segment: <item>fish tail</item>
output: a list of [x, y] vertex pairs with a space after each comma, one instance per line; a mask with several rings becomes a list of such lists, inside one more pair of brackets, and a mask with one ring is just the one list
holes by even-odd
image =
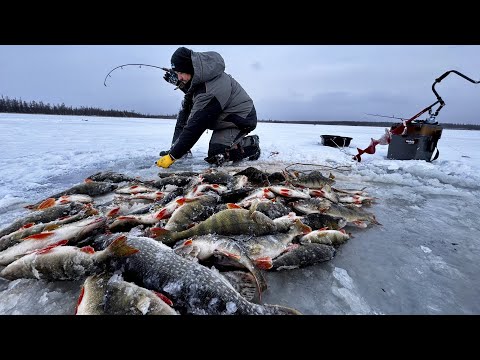
[[165, 244], [170, 244], [176, 241], [177, 239], [173, 237], [173, 232], [161, 227], [154, 227], [149, 230], [149, 232], [150, 232], [148, 236], [156, 240]]
[[311, 232], [312, 230], [312, 228], [310, 226], [306, 225], [303, 223], [298, 219], [296, 219], [294, 225], [295, 229], [299, 231], [301, 233], [305, 235]]
[[115, 255], [120, 257], [124, 256], [128, 256], [138, 252], [139, 250], [131, 246], [126, 243], [127, 239], [126, 235], [121, 235], [123, 236], [120, 236], [116, 239], [105, 249], [108, 253], [115, 254]]

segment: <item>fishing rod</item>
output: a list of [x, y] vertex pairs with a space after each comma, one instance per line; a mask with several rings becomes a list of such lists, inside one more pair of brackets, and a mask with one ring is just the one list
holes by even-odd
[[[479, 84], [480, 80], [476, 81], [456, 70], [449, 70], [444, 73], [434, 81], [431, 88], [436, 98], [436, 101], [419, 112], [409, 119], [401, 119], [402, 123], [399, 125], [393, 125], [390, 130], [386, 129], [386, 134], [377, 140], [372, 138], [369, 146], [364, 149], [357, 148], [358, 154], [353, 157], [354, 160], [361, 161], [361, 154], [366, 153], [371, 154], [375, 153], [375, 146], [379, 144], [384, 145], [389, 144], [393, 135], [404, 135], [406, 132], [409, 124], [428, 111], [429, 118], [421, 121], [432, 124], [436, 124], [439, 122], [434, 122], [440, 111], [446, 104], [434, 87], [451, 73], [453, 73], [474, 84]], [[433, 109], [437, 104], [438, 106], [434, 113]], [[388, 117], [383, 115], [374, 115], [379, 116]], [[438, 158], [438, 149], [436, 155]]]
[[123, 67], [128, 66], [139, 66], [140, 68], [143, 66], [151, 67], [160, 69], [165, 71], [169, 73], [170, 69], [153, 65], [145, 64], [123, 64], [112, 69], [106, 76], [104, 80], [104, 86], [107, 86], [106, 83], [108, 77], [112, 77], [109, 75], [114, 71], [119, 68], [123, 69]]
[[388, 118], [390, 118], [402, 120], [408, 120], [404, 118], [401, 118], [393, 116], [389, 116], [377, 114], [371, 114], [367, 113], [364, 115], [374, 116]]
[[[375, 114], [365, 114], [369, 115], [382, 117], [398, 119], [406, 122], [407, 124], [414, 120], [420, 116], [424, 113], [428, 111], [430, 117], [425, 121], [432, 122], [438, 115], [440, 111], [446, 104], [438, 93], [435, 88], [436, 84], [440, 82], [451, 73], [454, 73], [468, 81], [474, 84], [479, 84], [480, 80], [478, 81], [472, 79], [456, 70], [449, 70], [441, 75], [439, 78], [435, 79], [435, 81], [432, 85], [432, 91], [436, 97], [437, 101], [432, 104], [421, 111], [409, 119], [399, 118], [392, 116], [391, 117], [383, 115]], [[433, 114], [432, 108], [439, 103], [439, 106]]]

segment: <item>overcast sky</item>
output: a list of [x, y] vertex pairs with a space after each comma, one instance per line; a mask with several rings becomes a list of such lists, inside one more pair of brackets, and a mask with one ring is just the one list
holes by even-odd
[[[217, 51], [225, 58], [226, 72], [235, 78], [254, 99], [259, 119], [294, 120], [348, 120], [389, 121], [389, 119], [367, 115], [372, 114], [409, 118], [437, 100], [431, 89], [436, 78], [450, 70], [456, 70], [476, 81], [480, 80], [480, 45], [472, 45], [253, 45], [178, 45], [0, 45], [0, 95], [29, 101], [33, 100], [76, 107], [87, 106], [152, 114], [172, 114], [178, 111], [183, 94], [163, 80], [163, 71], [155, 68], [131, 66], [115, 70], [107, 80], [107, 87], [102, 84], [107, 73], [116, 66], [128, 63], [142, 63], [169, 68], [171, 54], [180, 46], [185, 46], [196, 51]], [[435, 87], [446, 104], [436, 119], [441, 123], [480, 123], [480, 84], [473, 84], [452, 73]]]

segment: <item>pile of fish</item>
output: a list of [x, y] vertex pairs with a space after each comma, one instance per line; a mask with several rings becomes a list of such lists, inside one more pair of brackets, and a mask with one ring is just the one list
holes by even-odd
[[363, 205], [370, 205], [375, 200], [362, 190], [338, 189], [333, 175], [326, 177], [317, 170], [301, 171], [286, 170], [269, 173], [249, 167], [232, 173], [213, 169], [197, 172], [159, 173], [156, 180], [143, 180], [112, 172], [101, 172], [88, 177], [85, 182], [26, 207], [31, 212], [0, 231], [0, 277], [10, 280], [25, 278], [59, 281], [85, 280], [79, 296], [76, 314], [184, 315], [189, 314], [300, 314], [296, 309], [278, 305], [262, 304], [261, 295], [267, 287], [264, 272], [299, 268], [330, 260], [335, 256], [336, 248], [353, 236], [343, 228], [365, 227], [378, 223], [373, 213], [364, 210]]

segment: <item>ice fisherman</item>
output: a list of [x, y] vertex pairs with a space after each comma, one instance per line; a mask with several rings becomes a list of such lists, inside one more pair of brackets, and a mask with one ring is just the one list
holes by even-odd
[[239, 83], [230, 75], [224, 72], [225, 68], [225, 62], [221, 55], [215, 51], [196, 52], [185, 47], [179, 47], [173, 54], [171, 58], [171, 69], [164, 76], [165, 80], [181, 89], [185, 94], [178, 115], [170, 150], [160, 152], [161, 158], [156, 161], [156, 165], [163, 168], [168, 168], [177, 160], [186, 155], [207, 129], [213, 130], [209, 144], [208, 155], [204, 160], [212, 164], [220, 165], [227, 161], [238, 161], [242, 159], [257, 160], [260, 156], [259, 137], [255, 135], [245, 136], [257, 127], [257, 116], [253, 101]]

